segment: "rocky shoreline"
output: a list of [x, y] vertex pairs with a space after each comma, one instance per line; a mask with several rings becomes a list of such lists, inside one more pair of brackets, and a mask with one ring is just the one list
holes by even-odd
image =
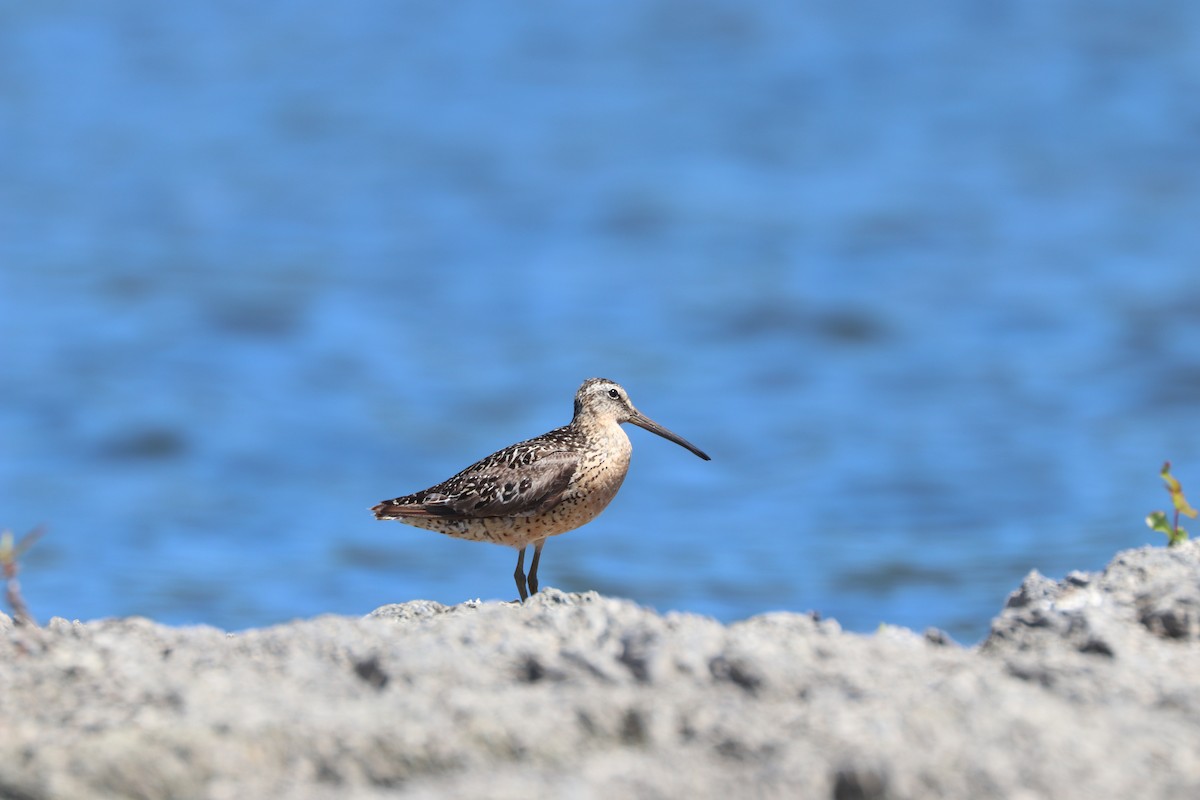
[[206, 627], [171, 628], [138, 618], [75, 622], [57, 619], [39, 630], [0, 619], [0, 797], [15, 798], [530, 797], [1139, 798], [1200, 797], [1200, 544], [1147, 548], [1121, 552], [1102, 573], [1073, 573], [1057, 583], [1032, 572], [1010, 598], [981, 645], [964, 649], [941, 635], [885, 626], [872, 635], [845, 633], [834, 621], [776, 612], [728, 625], [689, 614], [660, 614], [620, 599], [546, 589], [522, 605], [494, 602], [445, 606], [420, 600], [381, 608], [362, 619], [328, 616], [233, 634]]

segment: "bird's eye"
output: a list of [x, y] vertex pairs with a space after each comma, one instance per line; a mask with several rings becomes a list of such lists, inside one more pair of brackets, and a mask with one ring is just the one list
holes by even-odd
[[613, 399], [619, 399], [619, 393], [617, 389], [611, 387], [608, 391], [609, 397]]

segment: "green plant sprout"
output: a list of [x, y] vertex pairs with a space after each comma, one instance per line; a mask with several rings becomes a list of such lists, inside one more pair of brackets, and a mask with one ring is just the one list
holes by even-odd
[[14, 543], [13, 533], [7, 529], [0, 534], [0, 569], [6, 582], [6, 597], [13, 614], [14, 621], [21, 624], [37, 625], [22, 597], [17, 576], [19, 570], [18, 559], [44, 534], [44, 529], [39, 526]]
[[1168, 547], [1175, 546], [1188, 539], [1188, 534], [1179, 524], [1179, 517], [1181, 513], [1191, 518], [1196, 518], [1199, 512], [1190, 505], [1184, 495], [1180, 483], [1170, 472], [1170, 461], [1163, 463], [1160, 473], [1171, 496], [1174, 508], [1173, 520], [1169, 523], [1166, 513], [1162, 511], [1155, 511], [1147, 516], [1146, 523], [1151, 529], [1165, 534], [1168, 538]]

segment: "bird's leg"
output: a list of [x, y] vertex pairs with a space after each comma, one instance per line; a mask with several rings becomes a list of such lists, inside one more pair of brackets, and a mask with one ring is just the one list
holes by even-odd
[[[526, 549], [524, 546], [519, 552], [518, 559], [514, 576], [521, 600], [523, 601], [527, 599], [528, 595], [526, 588], [526, 577], [523, 569], [523, 565]], [[536, 571], [537, 555], [535, 554], [533, 565], [533, 571]]]
[[544, 539], [536, 543], [534, 553], [529, 572], [528, 578], [529, 594], [537, 594], [538, 588], [537, 571], [541, 553], [546, 539]]

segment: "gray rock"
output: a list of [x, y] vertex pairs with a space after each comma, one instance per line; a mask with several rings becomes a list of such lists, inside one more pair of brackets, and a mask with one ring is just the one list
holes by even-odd
[[686, 613], [661, 615], [623, 600], [546, 589], [523, 604], [472, 602], [449, 607], [423, 600], [383, 607], [362, 620], [329, 616], [235, 634], [204, 627], [170, 628], [137, 618], [79, 623], [56, 619], [44, 629], [16, 626], [0, 614], [0, 798], [458, 797], [575, 797], [1092, 798], [1197, 796], [1200, 780], [1200, 546], [1122, 552], [1101, 575], [1073, 573], [1058, 583], [1032, 573], [1009, 600], [982, 646], [965, 650], [937, 630], [922, 635], [889, 625], [866, 637], [806, 614], [772, 613], [729, 625]]
[[1121, 701], [1142, 705], [1167, 705], [1200, 715], [1200, 640], [1200, 543], [1192, 542], [1171, 549], [1149, 547], [1120, 553], [1101, 574], [1073, 572], [1057, 584], [1033, 572], [1011, 597], [980, 648], [982, 655], [1000, 660], [1011, 675], [1043, 685], [1060, 696], [1086, 702], [1114, 704]]

